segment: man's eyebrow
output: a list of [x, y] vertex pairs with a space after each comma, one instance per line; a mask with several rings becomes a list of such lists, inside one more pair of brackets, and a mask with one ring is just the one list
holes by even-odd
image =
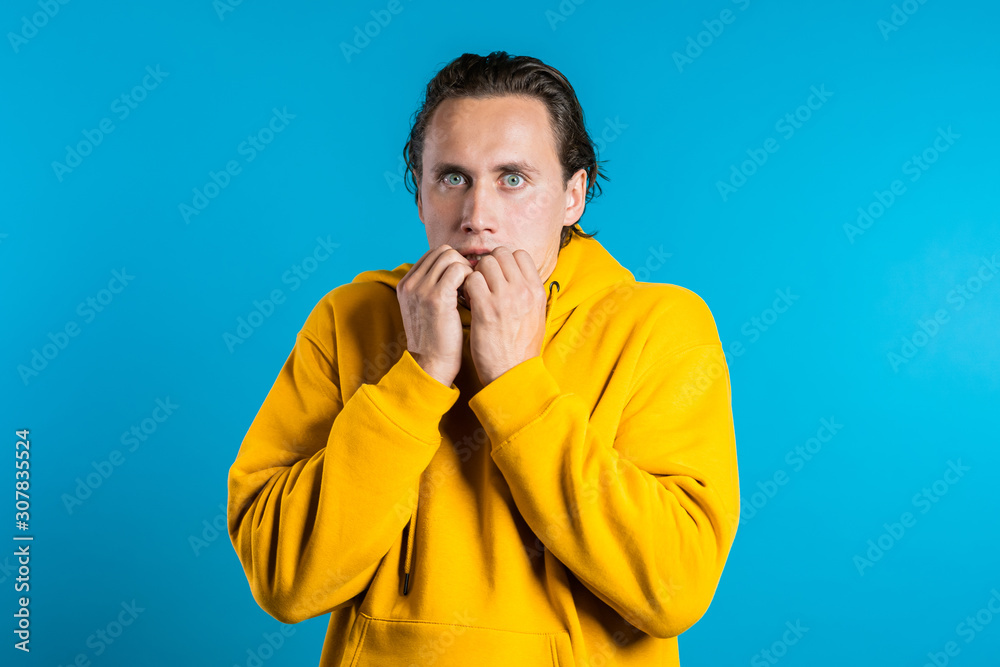
[[[540, 172], [525, 161], [513, 161], [493, 166], [493, 173], [521, 172], [532, 175], [538, 175]], [[435, 179], [439, 179], [446, 174], [454, 172], [458, 172], [467, 173], [468, 170], [464, 167], [455, 163], [439, 163], [433, 167], [432, 174]]]

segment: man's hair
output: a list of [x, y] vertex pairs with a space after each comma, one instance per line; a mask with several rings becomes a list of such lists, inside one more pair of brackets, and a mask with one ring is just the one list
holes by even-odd
[[[423, 103], [417, 111], [403, 153], [406, 164], [405, 183], [408, 191], [419, 197], [419, 184], [413, 173], [422, 174], [423, 152], [427, 129], [434, 111], [444, 100], [456, 98], [475, 98], [480, 99], [511, 95], [530, 97], [540, 100], [546, 105], [563, 173], [564, 186], [579, 169], [587, 170], [587, 202], [602, 192], [596, 178], [609, 179], [599, 165], [595, 146], [586, 129], [583, 111], [572, 85], [559, 71], [535, 58], [526, 56], [511, 56], [504, 51], [495, 51], [486, 56], [465, 53], [442, 68], [427, 85]], [[598, 232], [587, 234], [579, 227], [579, 219], [576, 224], [561, 229], [560, 249], [570, 242], [571, 236], [592, 237]], [[414, 190], [409, 189], [413, 180]]]

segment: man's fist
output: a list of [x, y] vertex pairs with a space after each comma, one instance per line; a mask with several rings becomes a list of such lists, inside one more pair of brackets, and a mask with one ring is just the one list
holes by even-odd
[[485, 386], [514, 366], [541, 354], [545, 331], [546, 309], [546, 296], [544, 287], [533, 259], [527, 251], [522, 249], [511, 250], [504, 246], [499, 246], [479, 261], [473, 270], [465, 276], [464, 285], [471, 312], [470, 341], [472, 357], [481, 382]]
[[458, 310], [458, 290], [473, 271], [470, 262], [451, 246], [445, 244], [427, 251], [399, 282], [396, 289], [409, 352], [425, 371], [446, 386], [451, 386], [461, 367], [463, 347], [463, 333], [461, 320]]

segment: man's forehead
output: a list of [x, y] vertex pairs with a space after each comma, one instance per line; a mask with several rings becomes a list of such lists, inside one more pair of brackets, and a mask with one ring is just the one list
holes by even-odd
[[462, 98], [446, 100], [435, 110], [424, 142], [425, 156], [424, 163], [433, 170], [446, 166], [459, 167], [477, 165], [496, 171], [516, 164], [519, 171], [537, 171], [543, 167], [543, 163], [555, 158], [554, 145], [547, 109], [542, 101], [532, 98], [508, 96], [488, 99]]

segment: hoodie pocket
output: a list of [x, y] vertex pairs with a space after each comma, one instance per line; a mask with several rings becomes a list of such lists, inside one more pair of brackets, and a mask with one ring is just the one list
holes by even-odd
[[474, 626], [418, 621], [380, 619], [361, 614], [359, 618], [358, 637], [350, 667], [467, 667], [472, 664], [481, 667], [509, 667], [514, 664], [523, 667], [570, 667], [574, 664], [569, 636], [566, 632], [548, 633], [527, 633]]

